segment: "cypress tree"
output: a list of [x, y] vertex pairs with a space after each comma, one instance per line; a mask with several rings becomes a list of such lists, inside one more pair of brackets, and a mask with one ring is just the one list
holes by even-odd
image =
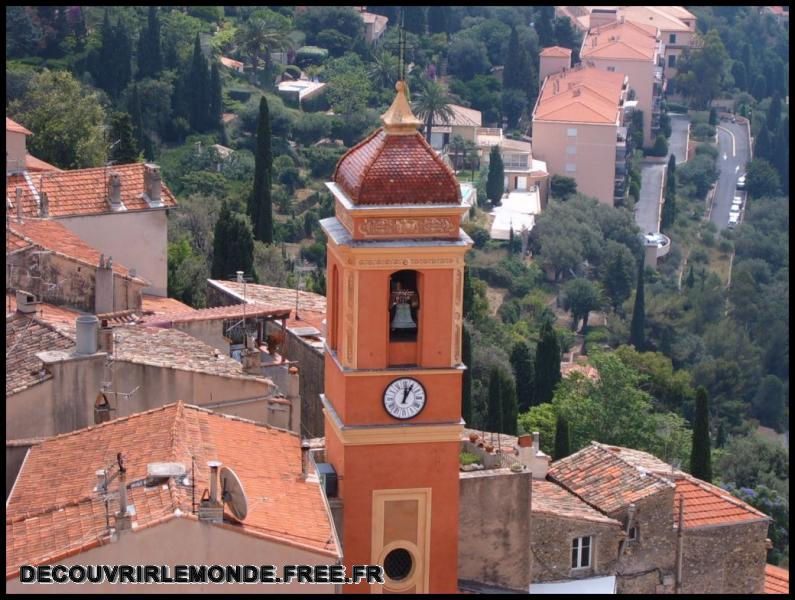
[[571, 454], [570, 445], [570, 434], [568, 422], [563, 415], [559, 414], [557, 416], [555, 429], [554, 452], [553, 460], [559, 460]]
[[560, 348], [558, 339], [550, 321], [546, 320], [542, 326], [540, 334], [540, 339], [537, 345], [535, 360], [535, 403], [540, 404], [552, 401], [555, 386], [561, 380], [560, 361]]
[[554, 6], [537, 6], [534, 21], [534, 26], [538, 35], [540, 48], [556, 45], [555, 37], [553, 25], [554, 15]]
[[422, 36], [426, 34], [426, 18], [425, 11], [426, 7], [409, 5], [410, 6], [402, 6], [401, 9], [404, 19], [404, 26], [407, 31]]
[[503, 89], [513, 89], [526, 90], [526, 78], [530, 76], [530, 62], [528, 58], [524, 47], [519, 43], [518, 34], [515, 27], [512, 27], [508, 45], [503, 73]]
[[114, 145], [109, 158], [117, 164], [127, 164], [137, 162], [140, 152], [134, 136], [132, 120], [129, 114], [125, 112], [116, 112], [111, 115], [111, 135]]
[[110, 21], [109, 11], [106, 7], [100, 32], [100, 45], [94, 63], [93, 75], [97, 86], [110, 94], [111, 83], [114, 76], [114, 55], [115, 33]]
[[513, 371], [516, 384], [516, 391], [518, 408], [519, 412], [524, 412], [534, 405], [535, 381], [535, 375], [534, 358], [531, 350], [527, 343], [523, 342], [517, 342], [514, 346], [511, 353], [510, 360]]
[[187, 74], [186, 86], [183, 91], [189, 97], [188, 106], [189, 123], [192, 129], [205, 132], [208, 128], [207, 117], [210, 100], [208, 74], [206, 61], [201, 50], [200, 38], [198, 33], [195, 38], [194, 49], [190, 69]]
[[128, 103], [128, 111], [131, 117], [134, 137], [139, 148], [144, 147], [144, 131], [142, 113], [138, 86], [136, 83], [132, 88]]
[[694, 285], [695, 281], [695, 276], [693, 266], [691, 263], [688, 275], [686, 281], [686, 286], [690, 289], [692, 289]]
[[263, 94], [260, 103], [260, 109], [257, 133], [254, 182], [253, 190], [248, 209], [254, 228], [254, 235], [257, 240], [270, 245], [273, 241], [273, 224], [271, 191], [272, 169], [271, 132], [268, 103]]
[[214, 230], [213, 257], [211, 271], [212, 277], [216, 279], [227, 279], [240, 269], [256, 279], [253, 261], [254, 249], [254, 243], [251, 226], [245, 216], [231, 211], [226, 200], [222, 206], [220, 214]]
[[464, 372], [462, 384], [462, 417], [467, 426], [471, 428], [473, 424], [472, 395], [472, 376], [471, 374], [473, 365], [472, 358], [471, 336], [469, 332], [468, 328], [465, 324], [462, 329], [462, 361], [467, 368]]
[[502, 428], [503, 418], [503, 404], [501, 396], [502, 394], [501, 386], [502, 380], [500, 376], [499, 368], [495, 366], [491, 368], [489, 376], [488, 401], [487, 414], [487, 429], [492, 432], [500, 432]]
[[720, 420], [717, 432], [716, 445], [717, 448], [724, 448], [726, 441], [726, 433], [724, 421]]
[[690, 471], [692, 475], [704, 481], [712, 483], [711, 453], [709, 431], [709, 408], [707, 391], [702, 385], [696, 390], [695, 405], [695, 410], [690, 467]]
[[502, 400], [502, 425], [499, 431], [504, 434], [513, 435], [517, 435], [518, 415], [516, 389], [513, 379], [509, 373], [500, 368], [500, 389]]
[[776, 132], [780, 123], [782, 108], [781, 97], [777, 91], [773, 96], [767, 111], [766, 122], [767, 126], [771, 132]]
[[495, 205], [500, 205], [504, 189], [504, 167], [498, 146], [494, 145], [491, 149], [489, 167], [486, 186], [486, 194], [488, 199]]
[[119, 93], [128, 85], [132, 78], [132, 39], [123, 22], [120, 17], [114, 30], [113, 40], [114, 38], [112, 53], [114, 66], [109, 83], [108, 93], [113, 97], [118, 97]]
[[222, 128], [222, 112], [223, 108], [222, 93], [222, 87], [219, 69], [217, 62], [213, 62], [210, 78], [210, 97], [208, 125], [212, 128]]
[[160, 24], [157, 12], [157, 7], [151, 5], [149, 9], [147, 26], [141, 29], [139, 36], [138, 55], [138, 67], [137, 78], [141, 79], [149, 77], [154, 78], [163, 68], [163, 56], [160, 37]]
[[466, 319], [471, 319], [473, 315], [474, 301], [474, 291], [472, 284], [469, 266], [465, 264], [464, 269], [463, 296], [463, 317]]
[[636, 295], [630, 329], [630, 342], [639, 353], [645, 350], [645, 309], [644, 286], [645, 253], [639, 262], [639, 266], [637, 284]]
[[761, 158], [771, 162], [772, 145], [771, 140], [771, 136], [766, 123], [762, 127], [754, 143], [754, 158]]
[[427, 21], [430, 34], [439, 33], [449, 33], [451, 6], [441, 5], [428, 6]]

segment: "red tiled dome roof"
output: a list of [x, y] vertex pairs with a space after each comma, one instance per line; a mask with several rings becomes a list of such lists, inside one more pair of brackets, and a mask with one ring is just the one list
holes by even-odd
[[419, 132], [409, 135], [390, 135], [381, 128], [352, 148], [341, 158], [334, 172], [333, 179], [349, 196], [355, 204], [448, 204], [460, 202], [460, 188], [454, 175], [428, 144]]
[[397, 94], [391, 107], [381, 118], [385, 126], [377, 130], [342, 156], [336, 167], [333, 177], [334, 182], [346, 192], [354, 204], [384, 205], [389, 204], [446, 204], [461, 203], [460, 187], [453, 173], [415, 128], [422, 124], [411, 112], [405, 92], [405, 84], [399, 81], [396, 86]]

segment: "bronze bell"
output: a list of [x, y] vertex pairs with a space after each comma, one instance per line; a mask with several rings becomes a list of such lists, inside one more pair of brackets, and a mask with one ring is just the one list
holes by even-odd
[[417, 325], [413, 319], [411, 313], [411, 306], [407, 303], [398, 303], [395, 307], [395, 313], [391, 325], [391, 329], [416, 329]]

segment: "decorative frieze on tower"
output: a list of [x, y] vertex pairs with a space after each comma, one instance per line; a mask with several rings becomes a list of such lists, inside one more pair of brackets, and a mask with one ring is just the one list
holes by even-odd
[[464, 255], [473, 243], [459, 227], [464, 211], [456, 178], [416, 129], [422, 124], [411, 112], [403, 82], [398, 82], [394, 103], [380, 119], [385, 125], [347, 152], [340, 160], [328, 186], [335, 198], [335, 216], [320, 222], [328, 237], [327, 336], [324, 407], [327, 460], [337, 470], [343, 514], [341, 535], [346, 564], [377, 563], [385, 565], [386, 584], [346, 586], [345, 592], [456, 592], [457, 578], [459, 438], [463, 423], [461, 419], [461, 334]]

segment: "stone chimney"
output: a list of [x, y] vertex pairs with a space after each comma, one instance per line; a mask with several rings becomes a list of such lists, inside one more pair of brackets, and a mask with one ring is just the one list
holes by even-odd
[[39, 307], [40, 303], [32, 293], [20, 290], [16, 291], [16, 301], [17, 311], [24, 314], [31, 314], [37, 312]]
[[113, 330], [110, 326], [109, 328], [107, 319], [103, 319], [98, 330], [98, 351], [107, 353], [112, 355], [114, 351], [114, 343]]
[[40, 218], [49, 218], [49, 201], [48, 196], [46, 192], [42, 192], [40, 195]]
[[199, 504], [198, 516], [200, 521], [215, 523], [223, 523], [223, 504], [219, 501], [218, 494], [218, 473], [222, 463], [218, 461], [208, 461], [207, 465], [210, 469], [210, 490], [205, 489]]
[[533, 479], [545, 479], [548, 471], [551, 458], [540, 450], [540, 436], [538, 432], [533, 432], [532, 436], [528, 435], [520, 436], [516, 448], [517, 453], [520, 461], [532, 474]]
[[262, 376], [262, 369], [260, 351], [256, 346], [256, 342], [253, 338], [246, 336], [246, 346], [242, 354], [242, 361], [243, 371], [248, 374]]
[[153, 164], [144, 164], [144, 191], [149, 200], [150, 204], [154, 204], [157, 205], [161, 203], [161, 183], [160, 166]]
[[132, 516], [128, 510], [128, 500], [126, 474], [126, 468], [120, 465], [119, 472], [119, 512], [115, 515], [116, 529], [118, 531], [130, 530], [132, 527]]
[[121, 196], [121, 175], [117, 172], [110, 172], [108, 184], [109, 186], [109, 196], [108, 200], [112, 209], [118, 209], [122, 207]]
[[112, 264], [112, 256], [106, 262], [103, 254], [101, 254], [95, 277], [95, 305], [94, 310], [95, 314], [101, 314], [114, 312], [114, 286]]

